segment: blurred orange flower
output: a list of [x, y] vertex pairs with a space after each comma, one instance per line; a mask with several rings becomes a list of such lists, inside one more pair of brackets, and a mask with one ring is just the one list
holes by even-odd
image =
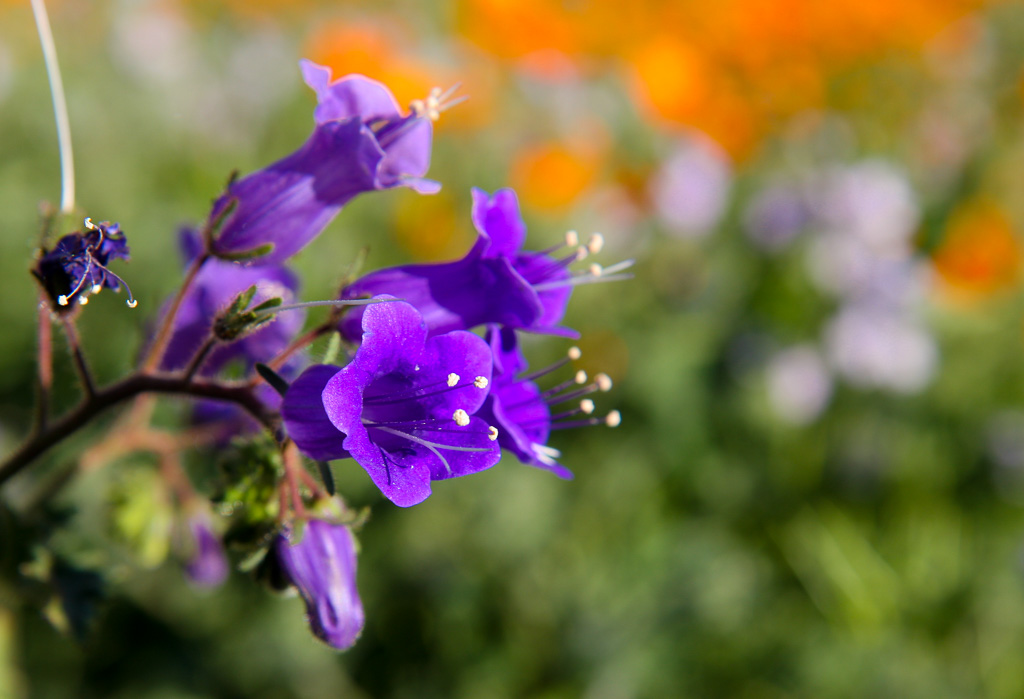
[[512, 165], [510, 179], [512, 185], [526, 206], [544, 210], [558, 210], [568, 207], [595, 182], [601, 163], [601, 154], [592, 149], [575, 148], [559, 143], [549, 142], [534, 145], [520, 151]]
[[979, 199], [961, 205], [953, 214], [948, 222], [943, 240], [933, 255], [933, 263], [941, 279], [953, 295], [969, 300], [987, 296], [1010, 287], [1018, 281], [1021, 264], [1021, 247], [1006, 213], [991, 200]]

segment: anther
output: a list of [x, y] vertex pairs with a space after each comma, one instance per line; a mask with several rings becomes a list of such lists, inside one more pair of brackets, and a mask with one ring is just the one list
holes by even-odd
[[587, 248], [591, 254], [596, 254], [600, 252], [604, 245], [604, 237], [599, 233], [595, 233], [590, 236], [587, 244]]
[[58, 304], [61, 306], [67, 306], [68, 304], [68, 297], [65, 295], [59, 295], [57, 301], [58, 299]]
[[499, 433], [498, 429], [494, 426], [488, 426], [488, 439], [491, 441], [496, 441], [498, 437]]
[[135, 299], [134, 298], [126, 300], [126, 304], [129, 308], [133, 309], [137, 307], [138, 303], [139, 302]]
[[470, 424], [470, 418], [468, 414], [465, 410], [460, 408], [455, 411], [453, 415], [453, 419], [457, 425], [464, 427]]
[[579, 406], [581, 411], [585, 414], [592, 414], [595, 409], [595, 405], [593, 401], [589, 399], [582, 399]]
[[603, 373], [600, 373], [595, 376], [595, 382], [598, 388], [602, 392], [607, 392], [611, 390], [613, 383], [609, 376]]
[[99, 293], [103, 287], [99, 284], [93, 284], [90, 290], [91, 293], [94, 294]]
[[448, 375], [447, 380], [447, 385], [450, 387], [455, 387], [459, 382], [461, 377], [457, 374], [453, 372]]
[[565, 240], [566, 246], [571, 248], [579, 245], [579, 238], [578, 234], [575, 230], [571, 230], [566, 233]]
[[83, 295], [79, 297], [79, 301], [80, 305], [87, 305], [89, 301], [88, 297], [84, 295]]
[[591, 264], [588, 270], [590, 275], [594, 277], [600, 277], [603, 271], [601, 266], [595, 263]]
[[489, 380], [484, 376], [477, 376], [474, 380], [474, 386], [480, 389], [485, 389], [489, 384]]
[[580, 348], [572, 345], [569, 349], [567, 354], [569, 359], [575, 361], [580, 359], [582, 355]]
[[587, 382], [587, 375], [585, 371], [579, 370], [575, 375], [574, 379], [575, 383], [582, 385]]
[[578, 262], [584, 260], [588, 256], [588, 252], [587, 248], [583, 246], [579, 246], [576, 250], [574, 257], [574, 261]]
[[92, 221], [91, 217], [86, 217], [84, 220], [84, 227], [88, 230], [97, 230], [98, 227]]
[[618, 410], [614, 410], [605, 417], [604, 421], [607, 426], [612, 428], [617, 427], [621, 424], [621, 415]]

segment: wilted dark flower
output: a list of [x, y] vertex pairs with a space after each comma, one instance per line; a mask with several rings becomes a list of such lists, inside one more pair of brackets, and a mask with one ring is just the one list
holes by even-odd
[[269, 247], [259, 259], [259, 263], [279, 263], [295, 253], [317, 236], [348, 201], [363, 192], [405, 185], [425, 194], [438, 191], [439, 184], [422, 178], [429, 167], [432, 138], [432, 120], [439, 106], [434, 103], [404, 115], [386, 86], [357, 74], [331, 81], [331, 69], [303, 60], [301, 66], [306, 83], [316, 91], [319, 103], [314, 113], [316, 125], [312, 134], [299, 150], [279, 161], [230, 184], [225, 194], [216, 201], [210, 215], [211, 222], [224, 218], [212, 249], [222, 256], [244, 255]]
[[274, 551], [285, 573], [304, 600], [311, 629], [316, 636], [336, 649], [347, 649], [357, 641], [364, 624], [364, 613], [356, 584], [356, 543], [350, 527], [313, 519], [305, 525], [298, 540], [293, 531], [280, 534], [275, 542]]
[[[526, 234], [515, 192], [509, 188], [490, 194], [474, 188], [472, 219], [479, 236], [476, 243], [463, 260], [447, 263], [400, 266], [370, 273], [347, 287], [341, 297], [348, 299], [389, 293], [412, 304], [421, 312], [431, 335], [491, 323], [539, 332], [574, 335], [573, 331], [557, 327], [564, 314], [574, 284], [603, 279], [611, 280], [621, 278], [617, 273], [632, 263], [625, 263], [604, 269], [594, 264], [584, 273], [573, 277], [569, 270], [570, 264], [601, 248], [601, 236], [593, 237], [588, 246], [580, 247], [574, 232], [566, 240], [572, 249], [563, 257], [550, 257], [558, 247], [539, 252], [522, 251]], [[342, 322], [342, 332], [349, 340], [359, 340], [361, 311], [356, 310]]]
[[[612, 381], [601, 373], [590, 383], [584, 371], [576, 372], [572, 378], [544, 391], [533, 380], [563, 367], [580, 356], [578, 348], [571, 348], [567, 358], [551, 366], [528, 375], [524, 375], [527, 365], [518, 347], [515, 333], [512, 329], [489, 326], [487, 336], [494, 358], [493, 379], [489, 395], [479, 413], [482, 418], [497, 427], [500, 446], [514, 453], [521, 462], [550, 471], [562, 478], [573, 478], [573, 473], [557, 462], [560, 452], [546, 444], [552, 430], [601, 424], [617, 426], [621, 419], [617, 410], [601, 417], [591, 417], [595, 409], [593, 401], [586, 397], [596, 391], [608, 391]], [[553, 414], [552, 406], [574, 402], [574, 406]]]
[[399, 506], [410, 506], [425, 500], [431, 493], [430, 481], [470, 474], [493, 466], [500, 458], [496, 430], [474, 414], [485, 400], [491, 375], [491, 353], [483, 339], [462, 330], [428, 338], [423, 318], [412, 305], [398, 301], [369, 305], [362, 317], [363, 341], [351, 362], [342, 369], [326, 365], [311, 366], [292, 384], [284, 398], [281, 412], [289, 434], [301, 451], [313, 458], [326, 460], [351, 456], [365, 469], [383, 494]]
[[112, 259], [129, 259], [129, 251], [125, 236], [121, 232], [118, 224], [108, 222], [94, 223], [87, 217], [84, 223], [85, 232], [72, 233], [61, 238], [51, 250], [44, 252], [32, 272], [43, 286], [57, 308], [72, 307], [74, 303], [86, 304], [90, 294], [98, 293], [103, 287], [118, 291], [123, 283], [128, 291], [127, 305], [134, 308], [137, 304], [123, 280], [106, 267]]

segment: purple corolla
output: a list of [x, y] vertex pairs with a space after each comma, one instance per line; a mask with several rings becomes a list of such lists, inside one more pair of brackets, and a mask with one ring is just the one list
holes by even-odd
[[469, 332], [457, 331], [429, 337], [422, 316], [412, 305], [385, 297], [375, 297], [386, 302], [369, 305], [362, 315], [362, 342], [352, 361], [342, 369], [324, 364], [310, 367], [290, 386], [282, 404], [282, 415], [289, 434], [303, 453], [317, 460], [354, 457], [386, 497], [399, 506], [411, 506], [423, 501], [431, 494], [431, 481], [471, 474], [493, 466], [500, 458], [496, 429], [474, 415], [484, 402], [491, 377], [491, 354], [486, 342]]
[[[512, 452], [521, 462], [547, 470], [565, 479], [572, 479], [573, 473], [557, 462], [560, 452], [546, 444], [552, 430], [600, 424], [616, 427], [620, 421], [618, 410], [601, 417], [591, 417], [595, 409], [593, 401], [585, 396], [597, 391], [608, 391], [612, 382], [605, 374], [598, 374], [590, 384], [584, 371], [579, 371], [570, 379], [543, 391], [533, 380], [561, 368], [580, 356], [578, 348], [571, 348], [566, 358], [546, 368], [527, 375], [521, 374], [528, 366], [519, 350], [515, 333], [512, 329], [489, 326], [487, 336], [494, 358], [493, 378], [490, 393], [479, 414], [483, 418], [497, 427], [499, 446]], [[551, 407], [572, 402], [574, 406], [554, 413]]]
[[282, 568], [305, 602], [310, 627], [314, 634], [332, 647], [343, 650], [353, 646], [363, 629], [365, 616], [356, 585], [356, 544], [354, 536], [347, 525], [335, 524], [320, 520], [311, 520], [303, 527], [300, 538], [297, 532], [287, 532], [280, 534], [275, 542], [274, 551]]
[[212, 530], [207, 515], [197, 514], [189, 518], [187, 524], [192, 540], [191, 552], [185, 567], [186, 574], [190, 581], [198, 587], [209, 588], [220, 586], [228, 576], [229, 566], [221, 541]]
[[[569, 265], [590, 253], [600, 249], [601, 237], [596, 235], [588, 246], [580, 247], [574, 233], [568, 239], [573, 248], [567, 256], [551, 257], [556, 248], [538, 252], [522, 251], [526, 233], [515, 192], [510, 189], [502, 189], [490, 195], [479, 189], [473, 189], [472, 220], [479, 235], [476, 244], [462, 260], [447, 263], [410, 265], [384, 269], [368, 274], [347, 287], [341, 297], [348, 299], [387, 293], [407, 301], [421, 312], [431, 335], [491, 323], [532, 331], [575, 336], [575, 332], [557, 327], [563, 316], [574, 284], [603, 279], [612, 280], [622, 277], [616, 273], [628, 266], [629, 262], [604, 269], [592, 264], [586, 273], [576, 276], [570, 274]], [[358, 341], [360, 313], [357, 309], [342, 322], [342, 333], [351, 340]]]
[[315, 129], [304, 145], [292, 154], [263, 169], [231, 183], [225, 193], [214, 204], [209, 221], [220, 229], [212, 247], [215, 254], [228, 257], [251, 255], [259, 258], [259, 264], [280, 262], [293, 255], [318, 235], [348, 201], [363, 192], [406, 185], [424, 194], [438, 191], [439, 184], [422, 178], [429, 168], [432, 137], [431, 119], [437, 111], [418, 109], [404, 115], [389, 90], [383, 84], [356, 74], [331, 81], [331, 69], [306, 61], [300, 62], [305, 82], [317, 93], [318, 103], [314, 113]]

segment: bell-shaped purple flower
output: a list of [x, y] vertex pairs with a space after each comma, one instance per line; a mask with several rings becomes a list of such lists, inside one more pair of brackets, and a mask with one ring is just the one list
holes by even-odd
[[[563, 316], [574, 284], [603, 279], [612, 280], [622, 278], [618, 272], [631, 264], [627, 262], [604, 270], [593, 264], [585, 274], [573, 276], [568, 268], [572, 263], [600, 249], [601, 237], [596, 235], [587, 246], [579, 246], [575, 234], [569, 236], [570, 253], [559, 257], [551, 256], [558, 248], [537, 252], [522, 251], [526, 233], [515, 192], [509, 188], [490, 194], [474, 188], [472, 219], [478, 234], [477, 242], [463, 260], [446, 263], [399, 266], [370, 273], [347, 287], [341, 297], [349, 299], [388, 293], [411, 303], [421, 312], [431, 335], [491, 323], [537, 332], [576, 336], [573, 331], [557, 327]], [[358, 340], [360, 311], [356, 310], [347, 316], [341, 327], [343, 334], [352, 341]]]
[[[32, 271], [58, 308], [73, 307], [75, 302], [87, 303], [88, 296], [104, 288], [118, 291], [124, 281], [106, 267], [114, 259], [129, 259], [129, 251], [126, 239], [118, 224], [108, 222], [94, 223], [86, 217], [83, 232], [75, 232], [62, 237], [53, 248], [43, 254]], [[127, 304], [133, 308], [136, 303], [129, 289]]]
[[[296, 276], [283, 265], [246, 266], [240, 263], [211, 259], [203, 265], [186, 294], [175, 317], [172, 335], [161, 364], [163, 370], [183, 369], [210, 335], [215, 318], [240, 294], [256, 284], [257, 291], [252, 303], [256, 304], [277, 296], [286, 304], [294, 302], [298, 283]], [[284, 349], [302, 328], [306, 312], [298, 310], [279, 314], [273, 321], [236, 341], [216, 348], [203, 365], [201, 374], [212, 375], [234, 361], [242, 361], [245, 370], [250, 370], [256, 362], [268, 362]], [[196, 256], [198, 243], [194, 235], [187, 231], [181, 236], [186, 260]]]
[[322, 364], [308, 368], [290, 387], [282, 404], [282, 415], [289, 434], [303, 453], [317, 460], [354, 457], [386, 497], [399, 506], [411, 506], [423, 501], [431, 494], [431, 481], [471, 474], [493, 466], [500, 458], [496, 429], [474, 415], [484, 402], [491, 375], [492, 356], [485, 341], [463, 330], [430, 337], [419, 311], [407, 303], [393, 301], [368, 305], [362, 317], [362, 342], [352, 361], [342, 369]]
[[274, 551], [283, 570], [304, 600], [311, 629], [316, 636], [333, 647], [342, 650], [354, 645], [364, 626], [364, 612], [356, 584], [356, 541], [349, 527], [312, 519], [302, 530], [300, 538], [293, 533], [280, 533], [274, 545]]
[[[510, 451], [523, 463], [547, 470], [565, 479], [572, 479], [573, 473], [557, 462], [561, 452], [547, 445], [551, 430], [602, 424], [614, 427], [621, 421], [617, 410], [601, 417], [592, 417], [596, 406], [586, 395], [611, 389], [611, 379], [600, 373], [589, 384], [585, 372], [579, 371], [570, 379], [543, 391], [534, 380], [562, 368], [581, 355], [577, 347], [571, 348], [566, 358], [544, 369], [525, 375], [527, 364], [519, 349], [514, 329], [488, 326], [486, 337], [493, 353], [494, 367], [490, 393], [479, 413], [482, 418], [497, 427], [499, 446]], [[574, 406], [555, 412], [554, 406], [575, 402]]]
[[213, 532], [206, 516], [194, 515], [188, 519], [187, 526], [192, 539], [190, 554], [185, 566], [185, 572], [190, 581], [198, 587], [209, 588], [220, 586], [229, 574], [229, 565], [221, 541]]
[[433, 128], [429, 115], [416, 111], [404, 115], [390, 92], [383, 84], [355, 74], [331, 82], [331, 69], [306, 61], [300, 62], [305, 82], [317, 93], [318, 105], [314, 113], [316, 127], [306, 143], [292, 154], [263, 169], [231, 183], [225, 193], [214, 204], [209, 221], [222, 221], [212, 250], [221, 256], [238, 256], [272, 245], [272, 249], [258, 259], [260, 263], [278, 263], [293, 255], [318, 235], [348, 201], [363, 192], [407, 185], [424, 194], [438, 191], [439, 184], [422, 178], [429, 167]]

